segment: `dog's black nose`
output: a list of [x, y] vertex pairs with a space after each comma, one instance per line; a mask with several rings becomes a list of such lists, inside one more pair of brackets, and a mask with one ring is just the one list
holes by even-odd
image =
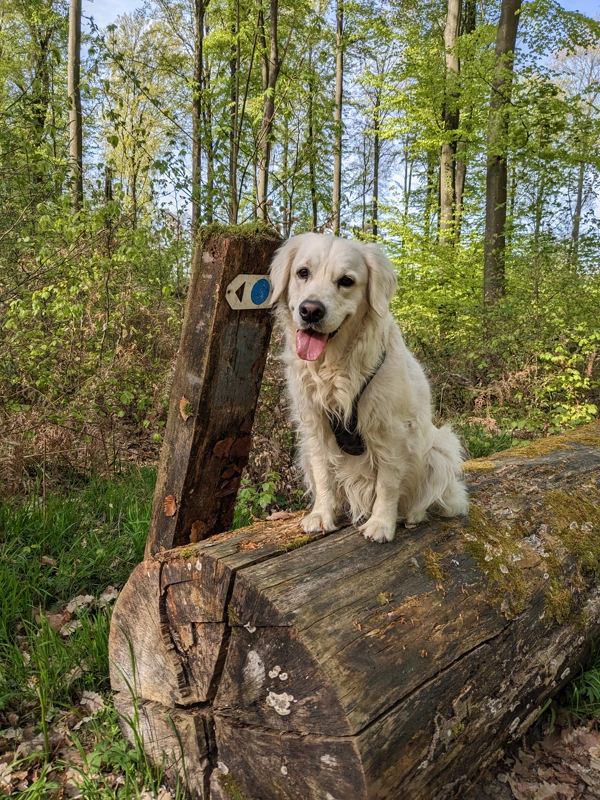
[[313, 300], [306, 300], [301, 303], [299, 307], [299, 314], [303, 321], [309, 323], [314, 323], [320, 321], [325, 316], [326, 310], [325, 306], [321, 302]]

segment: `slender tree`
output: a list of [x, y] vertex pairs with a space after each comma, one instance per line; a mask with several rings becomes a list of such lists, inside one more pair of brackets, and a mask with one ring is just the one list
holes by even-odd
[[443, 114], [443, 122], [445, 135], [441, 150], [440, 165], [440, 196], [439, 241], [443, 246], [453, 240], [455, 206], [456, 136], [459, 125], [458, 80], [460, 65], [455, 49], [460, 29], [461, 15], [461, 0], [448, 0], [448, 4], [444, 38], [446, 70], [446, 85]]
[[311, 213], [311, 230], [316, 232], [318, 221], [318, 203], [316, 183], [316, 173], [317, 145], [315, 141], [314, 109], [315, 79], [315, 74], [313, 66], [313, 54], [312, 45], [309, 50], [308, 83], [308, 126], [307, 139]]
[[69, 13], [68, 62], [67, 68], [68, 76], [69, 116], [69, 140], [71, 199], [72, 212], [77, 213], [81, 208], [83, 197], [83, 163], [82, 110], [80, 85], [81, 21], [81, 0], [70, 0]]
[[514, 63], [514, 55], [521, 4], [521, 0], [502, 0], [501, 11], [496, 40], [495, 61], [488, 122], [486, 196], [486, 217], [484, 251], [484, 299], [487, 304], [492, 303], [505, 294], [505, 231], [507, 211], [507, 167], [509, 112]]
[[380, 137], [381, 88], [377, 86], [375, 97], [373, 113], [373, 188], [372, 211], [372, 232], [373, 236], [378, 236], [378, 219], [379, 197], [380, 163], [381, 144]]
[[203, 74], [203, 57], [204, 21], [207, 4], [207, 0], [195, 0], [194, 7], [194, 20], [195, 26], [193, 87], [192, 100], [192, 217], [191, 221], [192, 241], [196, 239], [201, 211], [201, 182], [202, 160], [202, 102], [204, 85]]
[[[206, 163], [205, 214], [206, 223], [212, 223], [214, 219], [215, 173], [215, 156], [213, 144], [213, 103], [211, 70], [207, 55], [205, 59], [203, 70], [203, 83], [204, 87], [202, 109], [204, 148], [206, 155]], [[209, 25], [205, 26], [205, 37], [209, 32]]]
[[262, 66], [263, 112], [259, 138], [259, 158], [257, 184], [257, 210], [259, 218], [265, 221], [268, 219], [268, 187], [271, 146], [271, 135], [273, 127], [275, 108], [275, 91], [280, 68], [277, 27], [278, 27], [278, 0], [270, 0], [270, 10], [268, 23], [269, 43], [267, 48], [267, 37], [262, 5], [259, 11], [258, 25], [261, 46]]
[[[467, 143], [463, 135], [456, 143], [455, 157], [454, 192], [454, 227], [453, 231], [455, 243], [460, 240], [463, 211], [463, 201], [467, 170], [466, 156], [467, 150]], [[468, 35], [475, 31], [477, 21], [475, 0], [465, 0], [463, 11], [461, 15], [461, 35]], [[459, 111], [460, 116], [461, 128], [465, 126], [465, 120], [470, 120], [473, 113], [472, 103], [468, 108], [461, 107]]]
[[240, 31], [240, 0], [235, 0], [233, 16], [231, 25], [232, 43], [230, 62], [230, 113], [229, 146], [229, 199], [228, 216], [230, 224], [236, 224], [238, 220], [238, 210], [239, 206], [237, 169], [240, 139], [239, 131], [240, 125], [239, 113], [240, 109], [240, 78], [241, 56]]
[[571, 234], [572, 250], [571, 254], [574, 262], [576, 263], [578, 258], [578, 254], [580, 231], [580, 227], [583, 204], [583, 195], [585, 171], [585, 163], [582, 161], [579, 165], [578, 172], [575, 209], [573, 217], [572, 229]]
[[335, 128], [334, 154], [333, 191], [333, 219], [332, 226], [334, 235], [340, 235], [341, 192], [342, 135], [343, 131], [342, 116], [344, 69], [344, 0], [337, 0], [336, 13], [336, 74], [334, 120]]

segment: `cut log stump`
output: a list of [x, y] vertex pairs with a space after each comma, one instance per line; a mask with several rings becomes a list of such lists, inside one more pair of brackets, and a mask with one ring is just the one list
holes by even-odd
[[577, 673], [600, 629], [600, 423], [466, 464], [472, 501], [469, 519], [433, 519], [410, 531], [400, 526], [392, 544], [370, 544], [351, 525], [326, 536], [303, 534], [298, 516], [280, 523], [262, 523], [158, 554], [136, 568], [116, 605], [110, 639], [111, 676], [117, 708], [130, 718], [137, 708], [151, 758], [164, 750], [171, 780], [178, 776], [195, 798], [263, 800], [442, 800], [460, 796], [510, 741], [519, 737], [538, 717], [547, 700]]

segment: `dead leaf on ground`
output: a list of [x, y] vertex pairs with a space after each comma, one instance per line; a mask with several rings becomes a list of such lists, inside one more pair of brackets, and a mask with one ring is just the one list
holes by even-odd
[[173, 800], [173, 794], [164, 787], [160, 787], [158, 794], [156, 796], [148, 790], [143, 791], [140, 795], [140, 800]]
[[49, 626], [53, 631], [59, 632], [67, 620], [67, 615], [61, 612], [59, 613], [48, 613], [45, 615]]
[[23, 737], [23, 730], [20, 728], [11, 727], [3, 732], [2, 737], [7, 740], [13, 740], [19, 743]]
[[482, 797], [500, 797], [501, 785], [509, 785], [512, 800], [593, 800], [600, 797], [600, 732], [586, 726], [568, 727], [566, 723], [564, 728], [556, 728], [530, 745], [520, 747], [516, 755], [504, 759], [499, 768], [488, 772], [484, 779], [466, 794], [467, 800], [478, 800]]
[[88, 711], [88, 713], [92, 715], [104, 708], [104, 701], [101, 695], [92, 691], [84, 691], [79, 704]]
[[91, 605], [94, 601], [94, 597], [90, 595], [85, 595], [81, 594], [69, 601], [65, 608], [66, 612], [73, 614], [77, 610], [84, 607]]
[[0, 790], [11, 789], [12, 775], [12, 767], [8, 764], [0, 763]]
[[85, 779], [80, 770], [70, 767], [65, 770], [63, 774], [64, 788], [66, 796], [75, 800], [83, 797], [82, 787]]
[[163, 504], [163, 509], [166, 516], [170, 517], [174, 516], [177, 510], [177, 506], [175, 498], [172, 494], [165, 497]]
[[119, 590], [112, 586], [108, 586], [98, 599], [98, 606], [103, 607], [109, 604], [119, 596]]
[[45, 555], [41, 557], [41, 563], [45, 565], [48, 565], [53, 567], [57, 567], [57, 561], [53, 558]]
[[[30, 757], [33, 753], [43, 753], [45, 745], [44, 734], [41, 733], [27, 741], [23, 741], [16, 750], [15, 759]], [[65, 741], [65, 737], [63, 733], [51, 729], [48, 736], [48, 742], [50, 750], [54, 751], [60, 747]]]
[[69, 636], [76, 630], [82, 626], [82, 620], [74, 619], [69, 621], [60, 628], [59, 632], [61, 636], [65, 637]]

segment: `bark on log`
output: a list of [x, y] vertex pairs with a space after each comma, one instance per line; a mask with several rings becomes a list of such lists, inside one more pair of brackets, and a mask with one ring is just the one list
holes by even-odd
[[271, 332], [272, 316], [268, 308], [244, 310], [232, 309], [226, 300], [226, 288], [237, 275], [267, 273], [269, 263], [280, 242], [278, 234], [249, 232], [241, 228], [217, 228], [196, 245], [180, 346], [171, 393], [165, 441], [169, 444], [162, 449], [146, 553], [147, 558], [160, 550], [200, 540], [230, 527], [239, 483], [249, 455], [253, 421]]
[[[460, 796], [510, 740], [521, 736], [549, 698], [576, 673], [600, 627], [600, 424], [466, 464], [472, 496], [470, 519], [432, 520], [411, 531], [400, 528], [393, 544], [369, 544], [351, 526], [323, 537], [306, 537], [295, 518], [284, 523], [263, 523], [161, 554], [137, 567], [116, 606], [110, 644], [111, 674], [117, 707], [126, 713], [137, 704], [158, 731], [148, 749], [152, 754], [163, 740], [172, 775], [185, 756], [187, 786], [194, 797], [307, 800], [442, 799]], [[178, 729], [178, 750], [161, 730]]]

